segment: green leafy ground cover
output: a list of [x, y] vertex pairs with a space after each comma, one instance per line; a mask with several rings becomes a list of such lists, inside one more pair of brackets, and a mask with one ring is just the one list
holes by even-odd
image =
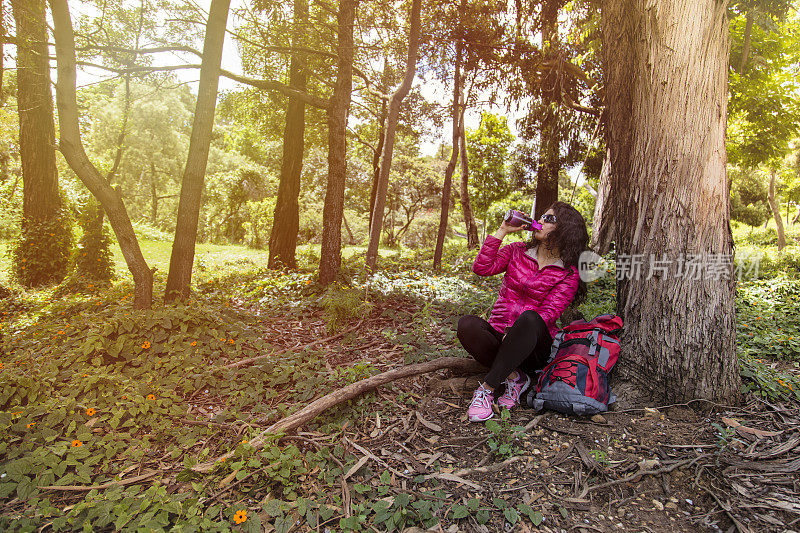
[[[260, 531], [268, 523], [278, 531], [289, 531], [299, 519], [307, 528], [327, 527], [342, 530], [397, 530], [407, 526], [427, 527], [476, 520], [478, 524], [543, 523], [543, 509], [503, 498], [452, 500], [446, 485], [416, 475], [402, 480], [377, 464], [357, 465], [360, 456], [341, 443], [346, 428], [381, 413], [396, 414], [399, 405], [413, 411], [418, 399], [412, 392], [396, 389], [391, 401], [375, 393], [326, 412], [295, 437], [276, 440], [257, 450], [247, 442], [263, 428], [331, 390], [377, 372], [382, 367], [462, 354], [454, 335], [455, 323], [461, 314], [485, 312], [493, 302], [500, 279], [482, 279], [468, 272], [473, 253], [454, 246], [447, 250], [448, 272], [431, 275], [429, 254], [389, 253], [368, 288], [360, 275], [358, 250], [344, 265], [344, 281], [324, 290], [314, 283], [315, 253], [308, 251], [299, 272], [279, 273], [263, 269], [263, 254], [221, 247], [214, 256], [199, 260], [194, 299], [183, 304], [132, 312], [130, 283], [124, 280], [102, 289], [88, 282], [80, 291], [54, 298], [53, 291], [21, 292], [0, 301], [2, 318], [2, 357], [0, 361], [0, 503], [0, 529], [32, 531], [47, 525], [55, 530], [96, 530]], [[788, 271], [740, 284], [738, 296], [738, 344], [745, 388], [773, 401], [800, 400], [796, 368], [800, 353], [796, 300], [800, 297], [800, 284]], [[355, 346], [381, 338], [400, 351], [384, 360], [343, 359], [320, 348], [303, 349], [311, 342], [342, 331], [363, 320], [365, 329], [344, 336], [343, 346]], [[582, 311], [589, 316], [614, 311], [614, 273], [592, 284]], [[491, 433], [498, 460], [513, 455], [516, 444], [502, 422]], [[196, 474], [189, 468], [233, 449], [234, 458], [217, 464], [211, 474]], [[225, 363], [272, 352], [280, 354], [238, 369], [219, 368]], [[347, 474], [352, 476], [348, 494], [340, 487]]]

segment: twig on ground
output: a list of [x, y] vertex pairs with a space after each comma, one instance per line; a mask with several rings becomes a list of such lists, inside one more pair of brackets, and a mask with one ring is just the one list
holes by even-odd
[[114, 481], [98, 485], [84, 486], [75, 485], [65, 486], [45, 486], [39, 487], [39, 489], [46, 490], [78, 492], [94, 490], [103, 490], [111, 487], [128, 485], [142, 481], [143, 481], [152, 477], [162, 472], [155, 471], [124, 480]]

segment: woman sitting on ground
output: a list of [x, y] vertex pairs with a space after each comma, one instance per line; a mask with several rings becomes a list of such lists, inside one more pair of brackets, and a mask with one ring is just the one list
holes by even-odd
[[578, 293], [585, 294], [585, 285], [580, 279], [577, 268], [579, 256], [587, 248], [589, 239], [584, 218], [575, 208], [565, 202], [555, 202], [541, 217], [542, 229], [533, 231], [529, 243], [517, 242], [501, 247], [504, 236], [524, 229], [510, 226], [504, 221], [494, 235], [487, 237], [473, 265], [473, 271], [480, 276], [490, 276], [505, 272], [499, 294], [488, 321], [473, 315], [463, 316], [458, 322], [457, 335], [468, 354], [490, 370], [478, 388], [468, 409], [468, 420], [478, 422], [490, 419], [493, 415], [492, 403], [495, 399], [495, 391], [503, 384], [506, 391], [496, 400], [499, 407], [510, 409], [519, 404], [520, 397], [531, 384], [531, 376], [546, 365], [554, 335], [557, 331], [556, 321]]

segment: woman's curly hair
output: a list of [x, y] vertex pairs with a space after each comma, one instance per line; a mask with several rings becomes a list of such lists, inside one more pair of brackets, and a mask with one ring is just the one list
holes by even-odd
[[[530, 247], [542, 244], [549, 250], [557, 249], [566, 268], [573, 266], [578, 268], [580, 254], [588, 249], [589, 239], [586, 222], [578, 210], [566, 202], [556, 201], [548, 208], [553, 210], [556, 218], [556, 226], [546, 238], [542, 241], [534, 237], [526, 244]], [[577, 307], [583, 300], [587, 291], [586, 283], [580, 280], [577, 294], [574, 299], [572, 305]]]

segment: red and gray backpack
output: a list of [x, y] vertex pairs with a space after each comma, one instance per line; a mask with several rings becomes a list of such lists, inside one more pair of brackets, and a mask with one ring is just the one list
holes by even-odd
[[536, 387], [529, 390], [525, 396], [524, 402], [538, 410], [546, 408], [567, 414], [588, 415], [608, 411], [608, 405], [616, 400], [608, 385], [608, 376], [618, 359], [620, 352], [620, 342], [618, 336], [622, 329], [623, 323], [621, 318], [615, 315], [601, 315], [588, 322], [584, 320], [574, 321], [557, 333], [552, 346], [547, 366], [542, 370]]

